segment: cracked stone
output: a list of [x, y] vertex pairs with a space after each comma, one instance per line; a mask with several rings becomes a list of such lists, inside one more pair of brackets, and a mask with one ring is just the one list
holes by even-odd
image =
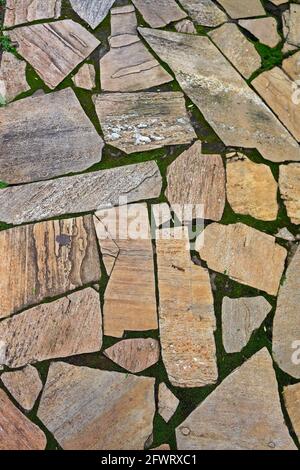
[[11, 53], [4, 51], [2, 55], [0, 71], [0, 98], [6, 103], [12, 101], [20, 94], [29, 90], [30, 88], [27, 82], [26, 77], [26, 62], [22, 61], [17, 58]]
[[264, 18], [260, 18], [247, 20], [241, 20], [237, 23], [241, 26], [250, 32], [262, 43], [267, 45], [272, 48], [276, 47], [277, 44], [281, 41], [281, 37], [278, 32], [278, 25], [276, 19], [272, 17], [268, 17]]
[[225, 13], [220, 9], [210, 0], [180, 0], [180, 2], [185, 9], [189, 14], [192, 19], [196, 24], [211, 27], [215, 27], [227, 21], [228, 19]]
[[151, 27], [156, 28], [164, 27], [170, 23], [180, 20], [186, 17], [187, 15], [179, 6], [175, 0], [133, 0], [133, 3], [140, 12], [145, 20]]
[[61, 14], [61, 0], [6, 0], [6, 4], [4, 20], [4, 27], [9, 28], [18, 25], [38, 20], [49, 19], [57, 19]]
[[160, 383], [159, 387], [158, 396], [158, 411], [160, 415], [161, 415], [165, 422], [169, 422], [172, 417], [174, 414], [179, 404], [179, 401], [175, 395], [169, 390], [165, 383]]
[[280, 166], [279, 173], [279, 187], [282, 198], [286, 207], [288, 217], [290, 218], [293, 224], [300, 224], [300, 164], [289, 164]]
[[158, 341], [151, 338], [146, 339], [142, 338], [135, 338], [121, 341], [112, 346], [104, 351], [104, 354], [110, 359], [121, 367], [132, 373], [138, 373], [149, 368], [158, 362], [159, 358], [160, 350]]
[[71, 5], [73, 9], [78, 15], [81, 18], [87, 23], [88, 23], [91, 28], [94, 29], [102, 22], [109, 12], [109, 11], [115, 2], [115, 0], [101, 0], [99, 3], [99, 0], [70, 0]]
[[96, 87], [96, 75], [94, 66], [91, 64], [84, 64], [79, 70], [72, 80], [76, 87], [82, 88], [87, 90], [91, 90]]
[[30, 411], [33, 407], [43, 387], [43, 385], [38, 372], [37, 369], [32, 366], [28, 365], [24, 369], [12, 372], [6, 372], [1, 375], [1, 379], [6, 388], [23, 409]]
[[223, 7], [230, 16], [230, 17], [235, 19], [242, 18], [246, 18], [260, 16], [265, 16], [266, 14], [264, 9], [260, 0], [222, 0], [218, 0], [219, 4]]

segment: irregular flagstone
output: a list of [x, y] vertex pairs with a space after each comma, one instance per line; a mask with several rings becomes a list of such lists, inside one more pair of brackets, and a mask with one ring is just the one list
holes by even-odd
[[284, 35], [285, 33], [287, 43], [293, 46], [300, 47], [300, 5], [295, 3], [291, 3], [288, 11], [284, 12]]
[[214, 4], [212, 0], [180, 0], [181, 4], [189, 14], [196, 24], [211, 27], [215, 27], [227, 21], [228, 18], [224, 12]]
[[15, 450], [13, 451], [22, 450], [44, 450], [46, 446], [46, 437], [39, 427], [33, 423], [18, 410], [8, 397], [4, 391], [0, 389], [0, 451], [9, 450]]
[[38, 224], [21, 226], [0, 232], [0, 256], [1, 260], [0, 283], [0, 318], [8, 316], [31, 305], [36, 304], [44, 299], [56, 296], [75, 289], [89, 283], [97, 282], [100, 277], [99, 259], [96, 239], [91, 216], [44, 222]]
[[111, 205], [118, 205], [120, 197], [127, 196], [127, 203], [159, 197], [162, 185], [162, 179], [156, 161], [148, 162], [74, 176], [61, 178], [54, 180], [7, 188], [0, 191], [0, 221], [17, 224], [70, 214], [93, 211]]
[[4, 22], [4, 27], [11, 27], [25, 23], [32, 22], [37, 20], [50, 19], [57, 19], [61, 14], [61, 0], [6, 0]]
[[150, 367], [158, 362], [160, 350], [158, 341], [151, 338], [145, 339], [134, 338], [121, 341], [112, 346], [104, 351], [105, 355], [114, 362], [123, 368], [133, 373], [138, 373]]
[[279, 179], [279, 187], [282, 198], [286, 207], [287, 212], [288, 216], [294, 224], [300, 224], [300, 164], [289, 164], [280, 166]]
[[183, 387], [200, 387], [216, 382], [218, 374], [214, 336], [216, 324], [213, 299], [208, 271], [192, 262], [190, 256], [187, 227], [179, 227], [172, 229], [157, 230], [156, 238], [159, 297], [160, 301], [159, 310], [160, 333], [163, 361], [170, 381], [174, 386]]
[[52, 89], [56, 88], [73, 70], [78, 65], [88, 57], [91, 53], [100, 43], [95, 37], [79, 24], [71, 20], [63, 20], [50, 23], [38, 24], [16, 28], [7, 33], [12, 41], [18, 43], [17, 51], [26, 61], [30, 63], [35, 70], [48, 87]]
[[254, 330], [258, 329], [272, 308], [271, 306], [264, 297], [242, 298], [234, 299], [226, 297], [223, 299], [222, 310], [222, 326], [223, 342], [226, 353], [232, 353], [241, 351], [247, 344]]
[[94, 219], [97, 234], [104, 262], [110, 277], [104, 296], [104, 335], [122, 338], [124, 331], [143, 331], [157, 329], [157, 312], [155, 286], [153, 252], [147, 208], [146, 204], [134, 204], [136, 205], [123, 206], [97, 212]]
[[250, 78], [254, 71], [255, 71], [261, 67], [261, 58], [254, 46], [240, 31], [236, 24], [229, 23], [223, 25], [219, 28], [212, 31], [208, 34], [212, 40], [218, 47], [221, 51], [240, 73], [246, 78]]
[[234, 280], [242, 284], [248, 285], [266, 292], [271, 295], [277, 295], [287, 253], [283, 247], [275, 243], [276, 239], [273, 237], [241, 223], [226, 225], [214, 223], [205, 228], [204, 232], [199, 236], [198, 241], [202, 243], [199, 249], [200, 257], [207, 262], [209, 268], [217, 272], [224, 273]]
[[3, 364], [11, 368], [15, 368], [53, 358], [58, 358], [99, 351], [102, 344], [102, 322], [99, 295], [94, 289], [90, 288], [77, 292], [54, 302], [40, 305], [4, 321], [0, 322], [0, 339], [6, 350]]
[[254, 163], [243, 154], [234, 152], [227, 155], [227, 165], [226, 169], [227, 179], [226, 188], [228, 201], [234, 212], [251, 216], [260, 220], [271, 221], [277, 219], [278, 209], [277, 197], [278, 187], [277, 183], [270, 169], [267, 165]]
[[83, 89], [92, 90], [96, 85], [96, 75], [94, 66], [91, 64], [84, 64], [73, 78], [73, 81], [76, 87], [83, 88]]
[[291, 385], [284, 387], [283, 395], [286, 407], [295, 432], [300, 441], [300, 383], [297, 384]]
[[192, 21], [185, 19], [186, 20], [182, 20], [175, 24], [175, 29], [180, 33], [193, 34], [197, 34], [197, 31]]
[[222, 6], [230, 16], [230, 17], [235, 19], [238, 18], [245, 18], [259, 16], [264, 16], [266, 13], [264, 9], [260, 0], [218, 0], [218, 3]]
[[3, 102], [3, 104], [11, 101], [20, 94], [29, 90], [30, 88], [27, 82], [26, 77], [26, 62], [20, 60], [15, 57], [12, 53], [4, 51], [2, 55], [0, 71], [0, 98]]
[[281, 229], [280, 229], [275, 236], [278, 238], [280, 238], [289, 241], [295, 241], [295, 238], [293, 234], [285, 227]]
[[12, 184], [28, 182], [45, 179], [68, 173], [81, 171], [100, 161], [102, 155], [103, 141], [88, 118], [71, 88], [68, 88], [54, 93], [25, 98], [0, 109], [0, 123], [1, 121], [0, 138], [1, 151], [0, 158], [0, 180]]
[[28, 365], [24, 369], [17, 371], [4, 373], [1, 375], [1, 379], [6, 388], [20, 405], [24, 409], [28, 411], [32, 409], [43, 387], [43, 385], [38, 372], [33, 366]]
[[70, 0], [71, 5], [74, 11], [93, 29], [97, 27], [108, 14], [110, 9], [116, 1], [114, 0]]
[[176, 430], [178, 450], [297, 450], [285, 424], [278, 393], [278, 386], [272, 364], [272, 360], [266, 348], [264, 348], [249, 359], [240, 367], [228, 376], [223, 381], [188, 417]]
[[114, 93], [98, 95], [95, 102], [96, 109], [104, 135], [105, 142], [129, 154], [134, 152], [145, 151], [171, 145], [187, 144], [194, 140], [197, 136], [190, 122], [185, 106], [184, 94], [177, 92], [152, 92], [142, 93]]
[[38, 411], [38, 417], [53, 434], [64, 450], [143, 450], [146, 441], [152, 432], [155, 409], [154, 388], [155, 379], [151, 378], [98, 370], [85, 367], [78, 367], [59, 362], [51, 364]]
[[290, 78], [295, 81], [300, 79], [300, 51], [294, 54], [283, 61], [282, 66], [283, 69]]
[[172, 22], [180, 20], [186, 17], [187, 15], [179, 6], [175, 0], [133, 0], [133, 3], [140, 12], [145, 20], [150, 26], [154, 28], [158, 28], [163, 27]]
[[257, 148], [264, 158], [277, 162], [300, 159], [300, 147], [287, 130], [264, 103], [206, 36], [186, 35], [165, 31], [139, 28], [140, 32], [158, 56], [172, 68], [182, 89], [196, 105], [227, 147], [228, 146], [251, 148]]
[[281, 40], [281, 36], [279, 34], [277, 29], [278, 25], [276, 19], [272, 17], [268, 17], [264, 18], [260, 18], [247, 20], [240, 20], [238, 24], [250, 32], [261, 42], [267, 45], [272, 48], [276, 46]]
[[173, 77], [163, 69], [160, 64], [148, 50], [142, 42], [137, 34], [137, 21], [134, 6], [126, 6], [112, 9], [111, 14], [111, 35], [109, 39], [110, 51], [100, 60], [101, 80], [101, 88], [106, 91], [119, 91], [123, 92], [143, 90], [149, 88], [173, 81]]
[[300, 141], [300, 128], [299, 124], [300, 120], [300, 109], [299, 102], [297, 105], [292, 98], [293, 86], [293, 81], [292, 81], [278, 66], [259, 75], [256, 79], [251, 82], [256, 91], [258, 92], [295, 138], [296, 140]]
[[288, 267], [284, 281], [279, 291], [277, 306], [273, 324], [273, 356], [280, 368], [290, 375], [296, 378], [300, 379], [300, 364], [297, 353], [297, 347], [299, 351], [300, 328], [299, 315], [300, 289], [299, 268], [300, 270], [300, 248], [298, 247], [297, 251]]
[[207, 155], [202, 153], [202, 145], [200, 141], [197, 141], [186, 151], [179, 156], [169, 167], [167, 171], [167, 181], [168, 183], [165, 195], [170, 203], [172, 208], [180, 220], [189, 221], [198, 218], [204, 218], [219, 221], [222, 217], [225, 205], [225, 172], [223, 162], [220, 155]]
[[158, 397], [158, 411], [159, 413], [163, 418], [165, 422], [169, 422], [178, 407], [179, 401], [175, 395], [169, 390], [165, 383], [161, 383], [159, 386]]

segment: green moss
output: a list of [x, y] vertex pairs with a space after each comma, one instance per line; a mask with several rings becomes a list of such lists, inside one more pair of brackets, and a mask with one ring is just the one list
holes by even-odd
[[277, 46], [275, 48], [271, 48], [268, 46], [259, 42], [254, 42], [254, 45], [257, 51], [260, 55], [262, 62], [260, 69], [254, 72], [248, 81], [250, 82], [256, 78], [259, 75], [265, 71], [269, 70], [277, 66], [281, 66], [283, 59], [282, 47], [283, 43], [282, 42]]

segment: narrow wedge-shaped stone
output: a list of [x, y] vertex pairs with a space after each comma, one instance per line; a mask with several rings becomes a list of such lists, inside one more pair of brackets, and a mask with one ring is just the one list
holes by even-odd
[[178, 398], [169, 390], [165, 383], [161, 383], [159, 386], [158, 397], [158, 409], [159, 413], [163, 418], [165, 422], [171, 421], [170, 420], [174, 414], [178, 406], [179, 402]]
[[88, 23], [91, 28], [94, 29], [102, 22], [109, 12], [110, 9], [116, 1], [114, 0], [70, 0], [71, 5], [74, 11], [87, 23]]
[[12, 53], [8, 52], [3, 52], [1, 60], [0, 73], [0, 98], [3, 102], [2, 105], [11, 101], [20, 94], [29, 90], [30, 87], [26, 79], [26, 62], [22, 61], [15, 57]]
[[196, 24], [211, 27], [215, 27], [227, 21], [227, 17], [225, 13], [211, 0], [180, 0], [181, 4], [189, 14]]
[[244, 18], [260, 16], [264, 16], [266, 13], [262, 5], [261, 0], [218, 0], [219, 4], [223, 7], [230, 16], [230, 17], [235, 19], [238, 18]]
[[91, 64], [84, 64], [73, 78], [73, 81], [76, 87], [82, 88], [88, 90], [92, 90], [96, 85], [96, 75], [94, 66]]
[[3, 383], [7, 389], [10, 393], [20, 405], [24, 409], [28, 411], [32, 409], [35, 403], [37, 398], [43, 387], [43, 385], [38, 372], [37, 369], [29, 365], [21, 370], [16, 371], [12, 372], [6, 372], [1, 375], [1, 379]]
[[186, 17], [187, 15], [179, 6], [175, 0], [133, 0], [133, 3], [140, 12], [145, 20], [150, 26], [154, 28], [158, 28], [163, 27], [172, 22], [180, 20]]
[[291, 3], [289, 10], [285, 12], [285, 23], [286, 29], [283, 31], [287, 33], [287, 43], [293, 46], [298, 47], [300, 46], [300, 5], [295, 3]]
[[282, 198], [286, 207], [288, 217], [291, 219], [292, 223], [299, 225], [300, 223], [300, 164], [289, 164], [280, 166], [279, 181], [279, 187]]
[[138, 373], [150, 367], [158, 362], [160, 350], [158, 341], [151, 338], [143, 339], [145, 338], [134, 338], [121, 341], [112, 346], [104, 351], [105, 355], [114, 362], [123, 368], [133, 373]]
[[300, 385], [299, 383], [291, 385], [284, 387], [284, 392], [283, 392], [285, 404], [291, 421], [295, 432], [297, 436], [298, 440], [300, 440]]
[[61, 0], [6, 0], [5, 7], [4, 26], [8, 28], [25, 23], [32, 22], [37, 20], [50, 19], [55, 19], [59, 17], [61, 13]]

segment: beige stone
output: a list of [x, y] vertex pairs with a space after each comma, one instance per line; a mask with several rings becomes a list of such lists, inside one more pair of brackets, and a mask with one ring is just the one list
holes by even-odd
[[111, 14], [111, 35], [109, 39], [110, 51], [100, 60], [101, 80], [101, 88], [105, 91], [115, 91], [126, 92], [142, 90], [161, 85], [168, 82], [173, 81], [173, 77], [167, 72], [147, 49], [137, 34], [137, 21], [134, 6], [125, 6], [112, 9]]
[[70, 3], [74, 11], [87, 23], [88, 23], [91, 28], [94, 29], [102, 22], [109, 12], [110, 8], [112, 7], [116, 0], [101, 0], [99, 3], [99, 0], [70, 0]]
[[250, 78], [253, 73], [254, 72], [261, 67], [261, 58], [254, 46], [240, 31], [236, 24], [232, 23], [227, 23], [209, 33], [209, 36], [216, 45], [233, 65], [246, 79]]
[[219, 8], [215, 4], [212, 0], [180, 0], [180, 2], [184, 8], [189, 14], [196, 24], [211, 27], [215, 27], [227, 21], [227, 17], [225, 13]]
[[286, 207], [287, 212], [288, 216], [294, 224], [300, 224], [300, 164], [289, 164], [280, 166], [279, 180], [279, 187], [282, 198]]
[[1, 377], [2, 382], [10, 393], [20, 405], [24, 409], [28, 411], [32, 409], [42, 389], [43, 385], [38, 372], [33, 366], [28, 365], [24, 369], [13, 372], [7, 372], [2, 374]]
[[20, 310], [38, 303], [44, 299], [56, 296], [90, 283], [97, 282], [100, 277], [100, 271], [97, 244], [91, 216], [44, 222], [37, 224], [21, 226], [0, 232], [0, 256], [1, 260], [0, 283], [0, 303], [1, 307], [0, 318], [7, 317]]
[[175, 395], [169, 390], [165, 383], [161, 383], [159, 386], [158, 397], [158, 411], [160, 415], [161, 415], [165, 422], [169, 422], [178, 407], [179, 401]]
[[50, 19], [56, 19], [60, 16], [61, 12], [61, 0], [6, 0], [5, 8], [4, 25], [6, 28], [11, 27], [25, 23], [32, 22], [37, 20]]
[[284, 387], [283, 395], [286, 407], [295, 432], [300, 441], [300, 385], [298, 382], [297, 384], [291, 385]]
[[297, 450], [285, 424], [278, 393], [278, 386], [272, 364], [272, 359], [265, 347], [249, 359], [240, 367], [230, 374], [188, 417], [176, 430], [178, 450]]
[[140, 12], [145, 20], [150, 26], [154, 28], [158, 28], [163, 27], [172, 22], [180, 20], [186, 17], [187, 15], [179, 6], [176, 0], [133, 0], [133, 3]]
[[283, 69], [290, 78], [295, 81], [300, 80], [300, 51], [294, 54], [286, 59], [282, 61], [282, 67]]
[[286, 3], [286, 0], [270, 0], [271, 2], [272, 3], [277, 6], [278, 6], [282, 4]]
[[278, 187], [277, 183], [274, 178], [270, 169], [267, 165], [254, 163], [244, 155], [240, 153], [227, 154], [227, 168], [226, 166], [227, 181], [226, 188], [228, 201], [234, 212], [251, 216], [260, 220], [271, 221], [277, 219], [278, 209], [277, 197]]
[[46, 446], [46, 437], [42, 431], [16, 408], [10, 400], [4, 391], [0, 389], [0, 450], [3, 451], [12, 450], [16, 451], [27, 450], [44, 450]]
[[[194, 218], [203, 218], [218, 221], [222, 218], [225, 205], [225, 172], [223, 162], [220, 155], [213, 155], [203, 154], [201, 142], [197, 141], [186, 151], [179, 156], [169, 167], [167, 171], [167, 180], [168, 184], [165, 194], [172, 208], [180, 220], [190, 221]], [[191, 205], [190, 209], [187, 205]]]
[[246, 225], [239, 223], [228, 225], [223, 225], [214, 223], [205, 228], [204, 232], [199, 237], [197, 242], [202, 245], [199, 249], [200, 257], [207, 262], [209, 268], [217, 272], [228, 275], [229, 277], [238, 282], [266, 292], [271, 295], [276, 296], [284, 269], [284, 265], [287, 254], [286, 249], [275, 243], [276, 239], [269, 235]]
[[248, 85], [222, 54], [206, 36], [186, 35], [167, 31], [138, 28], [142, 35], [160, 59], [167, 63], [174, 72], [180, 86], [198, 108], [226, 146], [233, 147], [256, 148], [264, 158], [276, 162], [300, 160], [300, 148], [298, 143], [259, 97]]
[[176, 387], [200, 387], [216, 382], [218, 375], [214, 334], [216, 323], [214, 311], [214, 304], [208, 271], [200, 266], [196, 266], [190, 259], [189, 245], [187, 228], [178, 227], [173, 229], [164, 229], [157, 231], [156, 240], [158, 271], [159, 305], [159, 313], [160, 335], [162, 351], [162, 357], [170, 382]]
[[289, 11], [284, 12], [284, 18], [283, 16], [284, 26], [284, 33], [286, 37], [287, 43], [293, 46], [298, 47], [300, 46], [300, 5], [295, 3], [291, 3], [290, 6]]
[[278, 25], [276, 19], [272, 17], [268, 17], [264, 18], [260, 18], [247, 20], [240, 20], [238, 24], [250, 32], [262, 43], [267, 45], [272, 48], [276, 47], [277, 44], [281, 41], [281, 37], [278, 32]]
[[237, 19], [238, 18], [244, 18], [260, 16], [264, 16], [266, 13], [262, 5], [261, 0], [218, 0], [220, 5], [224, 8], [231, 18]]
[[156, 450], [163, 451], [170, 450], [170, 446], [167, 444], [164, 444], [160, 445], [161, 446], [154, 448], [148, 450], [152, 451]]
[[0, 75], [0, 98], [3, 102], [7, 103], [14, 100], [18, 95], [31, 89], [27, 82], [26, 77], [26, 62], [22, 61], [15, 57], [12, 53], [8, 52], [3, 52], [1, 60]]
[[139, 377], [131, 375], [73, 366], [60, 362], [51, 364], [38, 411], [38, 417], [53, 434], [64, 450], [143, 450], [146, 441], [152, 432], [155, 409], [154, 390], [155, 379], [147, 377]]
[[30, 63], [35, 70], [48, 87], [52, 89], [56, 88], [74, 69], [78, 65], [86, 59], [100, 43], [95, 37], [79, 24], [69, 19], [50, 23], [38, 24], [16, 28], [8, 32], [10, 39], [14, 42], [18, 43], [17, 51], [26, 61]]
[[168, 223], [171, 224], [172, 216], [171, 212], [170, 207], [167, 203], [161, 203], [159, 204], [155, 204], [151, 205], [152, 217], [152, 223], [154, 222], [157, 228], [161, 227], [160, 226]]
[[286, 227], [282, 227], [275, 235], [278, 239], [279, 238], [283, 239], [287, 241], [295, 241], [296, 238], [295, 237]]
[[94, 66], [91, 64], [84, 64], [79, 70], [73, 78], [73, 81], [76, 87], [82, 88], [88, 90], [92, 90], [96, 85], [96, 75]]
[[158, 362], [159, 358], [160, 350], [158, 341], [151, 338], [145, 339], [134, 338], [121, 341], [112, 346], [104, 351], [105, 355], [114, 362], [123, 368], [133, 373], [138, 373], [152, 366]]
[[175, 24], [175, 28], [177, 32], [181, 33], [192, 34], [197, 34], [197, 31], [192, 21], [187, 19], [184, 19]]
[[155, 286], [153, 252], [147, 208], [146, 204], [134, 204], [136, 205], [123, 206], [97, 212], [94, 218], [96, 230], [105, 266], [110, 277], [104, 296], [104, 332], [106, 336], [122, 337], [125, 331], [145, 331], [157, 328], [157, 312]]

